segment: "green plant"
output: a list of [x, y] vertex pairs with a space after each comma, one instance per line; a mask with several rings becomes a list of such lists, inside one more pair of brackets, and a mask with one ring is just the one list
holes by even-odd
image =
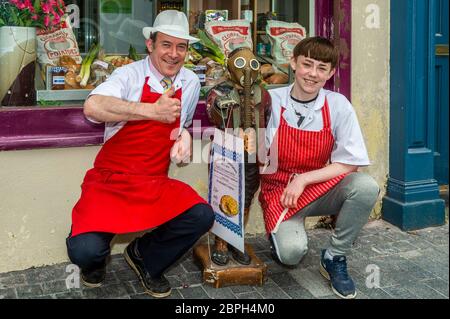
[[44, 100], [41, 100], [37, 101], [39, 106], [61, 106], [63, 103], [60, 101], [52, 101]]
[[90, 68], [92, 64], [96, 58], [101, 48], [101, 46], [94, 43], [92, 47], [90, 49], [86, 57], [83, 59], [81, 68], [80, 75], [79, 75], [81, 79], [80, 84], [82, 87], [86, 87], [88, 81], [90, 76]]
[[205, 31], [201, 30], [199, 30], [196, 36], [200, 39], [200, 43], [203, 48], [203, 52], [201, 52], [202, 56], [206, 56], [223, 65], [225, 64], [225, 57], [218, 46], [209, 38]]

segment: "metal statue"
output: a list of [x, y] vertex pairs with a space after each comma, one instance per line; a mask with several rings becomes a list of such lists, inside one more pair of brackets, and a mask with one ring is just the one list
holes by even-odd
[[[256, 82], [260, 77], [260, 64], [250, 48], [237, 48], [230, 53], [227, 59], [227, 67], [230, 79], [213, 87], [210, 91], [207, 98], [207, 111], [210, 121], [220, 129], [232, 129], [233, 133], [244, 138], [245, 160], [245, 193], [244, 216], [244, 228], [248, 223], [250, 207], [254, 196], [259, 187], [259, 170], [258, 147], [264, 147], [264, 134], [259, 134], [261, 128], [265, 128], [267, 119], [270, 114], [270, 96], [267, 91]], [[229, 251], [235, 261], [243, 265], [251, 265], [251, 258], [247, 252], [243, 253], [220, 238], [216, 236], [210, 259], [217, 265], [224, 266], [228, 264], [230, 256]]]

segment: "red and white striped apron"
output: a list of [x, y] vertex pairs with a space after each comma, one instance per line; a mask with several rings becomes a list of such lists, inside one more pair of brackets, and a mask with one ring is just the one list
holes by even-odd
[[[160, 225], [172, 219], [197, 204], [206, 202], [188, 185], [180, 181], [168, 178], [168, 172], [170, 161], [170, 151], [178, 135], [180, 122], [179, 117], [175, 123], [167, 124], [156, 121], [129, 121], [112, 137], [105, 143], [96, 158], [93, 169], [87, 172], [82, 185], [82, 192], [81, 197], [75, 206], [72, 213], [72, 236], [87, 232], [105, 232], [119, 234], [146, 230]], [[141, 95], [141, 102], [154, 103], [160, 98], [161, 94], [151, 92], [147, 77]], [[178, 89], [173, 96], [181, 100], [182, 90]]]
[[267, 233], [271, 233], [281, 218], [283, 219], [279, 222], [287, 220], [303, 208], [325, 194], [332, 188], [338, 184], [347, 174], [340, 175], [326, 182], [311, 185], [307, 186], [299, 198], [297, 204], [296, 208], [289, 209], [286, 214], [282, 216], [285, 209], [280, 201], [281, 197], [293, 174], [299, 174], [323, 168], [328, 164], [335, 141], [331, 130], [329, 109], [327, 99], [325, 99], [325, 103], [322, 109], [323, 127], [322, 131], [306, 131], [290, 127], [283, 117], [284, 107], [281, 107], [280, 125], [277, 131], [278, 155], [278, 170], [273, 174], [261, 174], [261, 190], [259, 198], [263, 212], [266, 229]]

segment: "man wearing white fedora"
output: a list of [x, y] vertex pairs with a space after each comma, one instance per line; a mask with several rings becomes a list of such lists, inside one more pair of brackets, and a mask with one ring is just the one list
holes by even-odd
[[167, 178], [170, 160], [180, 163], [190, 158], [191, 146], [191, 136], [185, 128], [190, 125], [199, 98], [200, 84], [197, 75], [183, 67], [189, 44], [199, 40], [188, 35], [189, 26], [185, 14], [178, 11], [169, 10], [161, 12], [156, 18], [153, 27], [144, 27], [143, 32], [149, 54], [146, 59], [118, 68], [106, 81], [92, 91], [84, 105], [84, 112], [89, 121], [106, 122], [105, 143], [94, 161], [94, 167], [87, 172], [82, 185], [82, 195], [72, 211], [72, 229], [67, 241], [68, 255], [72, 262], [81, 268], [81, 279], [84, 284], [91, 287], [100, 286], [105, 278], [106, 259], [110, 253], [110, 243], [114, 235], [155, 229], [130, 243], [124, 251], [126, 261], [139, 277], [146, 293], [158, 298], [170, 295], [171, 287], [163, 272], [193, 246], [198, 239], [211, 228], [214, 218], [213, 210], [190, 186], [180, 181]]

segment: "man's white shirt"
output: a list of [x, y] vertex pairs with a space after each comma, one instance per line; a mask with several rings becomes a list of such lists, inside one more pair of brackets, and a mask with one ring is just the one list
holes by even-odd
[[298, 122], [299, 118], [294, 109], [294, 102], [291, 97], [291, 93], [293, 85], [268, 91], [272, 99], [272, 107], [271, 116], [267, 126], [266, 135], [266, 147], [269, 148], [273, 141], [280, 124], [281, 109], [284, 108], [283, 118], [290, 127], [307, 131], [319, 131], [323, 129], [322, 108], [327, 98], [330, 114], [331, 128], [335, 141], [331, 155], [331, 163], [340, 163], [358, 166], [366, 166], [370, 165], [367, 151], [364, 140], [358, 121], [356, 114], [351, 104], [344, 95], [323, 89], [321, 89], [313, 107], [309, 108], [304, 120], [299, 127]]
[[[162, 76], [159, 72], [151, 72], [156, 69], [150, 66], [152, 60], [148, 57], [144, 59], [121, 67], [115, 70], [108, 79], [93, 90], [88, 96], [99, 95], [109, 96], [132, 102], [139, 102], [141, 98], [145, 78], [149, 77], [147, 84], [151, 87], [152, 91], [158, 93], [163, 94], [164, 90], [161, 84]], [[198, 76], [193, 72], [183, 67], [174, 79], [173, 86], [175, 91], [182, 87], [180, 129], [188, 127], [192, 124], [192, 120], [199, 98], [201, 85]], [[107, 122], [105, 125], [105, 131], [104, 140], [105, 142], [120, 130], [127, 122]], [[92, 119], [87, 119], [93, 122], [97, 122]]]

